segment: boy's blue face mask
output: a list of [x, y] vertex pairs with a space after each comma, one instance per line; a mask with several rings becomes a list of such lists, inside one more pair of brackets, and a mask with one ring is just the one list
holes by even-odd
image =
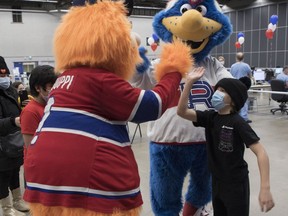
[[9, 88], [10, 84], [10, 78], [8, 77], [0, 77], [0, 89], [5, 90]]
[[212, 105], [215, 109], [216, 110], [218, 111], [225, 107], [226, 105], [224, 101], [224, 99], [225, 93], [222, 92], [218, 90], [216, 90], [212, 97], [211, 101]]

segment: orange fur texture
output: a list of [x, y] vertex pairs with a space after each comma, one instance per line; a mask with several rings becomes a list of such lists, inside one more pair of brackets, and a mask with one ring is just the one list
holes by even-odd
[[110, 214], [97, 213], [97, 212], [86, 210], [79, 208], [75, 208], [55, 207], [47, 207], [41, 204], [29, 203], [31, 216], [139, 216], [142, 209], [140, 207], [127, 211], [119, 211], [115, 210], [114, 213]]
[[133, 74], [136, 64], [141, 61], [138, 51], [138, 47], [136, 42], [130, 37], [131, 29], [131, 25], [126, 16], [126, 9], [122, 1], [99, 0], [94, 5], [86, 4], [86, 6], [80, 7], [72, 7], [70, 11], [63, 17], [62, 21], [56, 30], [54, 37], [54, 52], [56, 65], [55, 68], [58, 72], [77, 67], [86, 66], [93, 68], [102, 68], [114, 73], [127, 81]]
[[155, 77], [157, 81], [161, 80], [162, 77], [166, 74], [172, 72], [179, 72], [182, 74], [183, 78], [187, 72], [192, 69], [192, 67], [194, 64], [194, 59], [192, 58], [191, 51], [189, 47], [183, 43], [179, 41], [172, 42], [174, 43], [164, 45], [160, 56], [160, 62], [157, 66], [156, 64], [155, 73]]

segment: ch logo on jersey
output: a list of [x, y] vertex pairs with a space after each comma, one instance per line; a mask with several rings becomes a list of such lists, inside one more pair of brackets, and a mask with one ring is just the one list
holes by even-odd
[[[211, 99], [214, 92], [212, 87], [210, 86], [208, 82], [204, 81], [198, 81], [193, 84], [189, 98], [188, 107], [191, 109], [195, 109], [193, 108], [199, 109], [197, 108], [204, 109], [209, 109], [213, 108], [211, 104]], [[181, 83], [180, 86], [182, 92], [184, 88], [184, 83]]]

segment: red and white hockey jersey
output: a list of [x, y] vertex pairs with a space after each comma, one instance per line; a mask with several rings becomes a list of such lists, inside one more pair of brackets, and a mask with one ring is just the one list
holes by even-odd
[[58, 78], [52, 89], [43, 118], [39, 125], [28, 151], [25, 163], [25, 174], [27, 185], [24, 198], [29, 202], [36, 202], [48, 206], [59, 206], [88, 209], [94, 211], [104, 213], [112, 213], [114, 209], [129, 210], [138, 207], [142, 204], [140, 189], [140, 183], [137, 165], [131, 147], [126, 125], [127, 121], [142, 122], [158, 119], [170, 105], [176, 94], [181, 78], [180, 73], [170, 73], [164, 76], [157, 86], [150, 90], [143, 90], [133, 87], [128, 83], [111, 72], [99, 69], [83, 68], [67, 70]]

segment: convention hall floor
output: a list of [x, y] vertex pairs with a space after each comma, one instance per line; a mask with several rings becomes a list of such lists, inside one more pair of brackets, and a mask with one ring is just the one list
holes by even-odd
[[[252, 111], [250, 111], [249, 116], [252, 121], [251, 125], [260, 137], [261, 138], [261, 142], [265, 147], [270, 158], [271, 178], [271, 189], [276, 205], [271, 211], [265, 214], [260, 212], [260, 209], [258, 204], [259, 182], [259, 173], [256, 158], [252, 152], [248, 149], [246, 150], [245, 157], [249, 165], [250, 173], [250, 178], [251, 196], [250, 201], [251, 205], [250, 216], [259, 216], [263, 215], [270, 216], [288, 216], [288, 185], [287, 181], [288, 177], [288, 127], [288, 115], [284, 114], [284, 115], [278, 112], [274, 115], [270, 114], [270, 109], [278, 106], [277, 102], [273, 101], [269, 102], [267, 94], [259, 94], [258, 96], [254, 93], [257, 97], [258, 107], [258, 111], [255, 105]], [[132, 146], [138, 163], [141, 180], [141, 187], [144, 203], [142, 216], [153, 216], [149, 200], [149, 166], [148, 141], [146, 135], [146, 124], [141, 124], [142, 134], [142, 139], [137, 129], [135, 138]], [[132, 138], [136, 124], [131, 123], [129, 127]], [[254, 105], [257, 103], [254, 100]], [[183, 193], [185, 192], [185, 187]]]

